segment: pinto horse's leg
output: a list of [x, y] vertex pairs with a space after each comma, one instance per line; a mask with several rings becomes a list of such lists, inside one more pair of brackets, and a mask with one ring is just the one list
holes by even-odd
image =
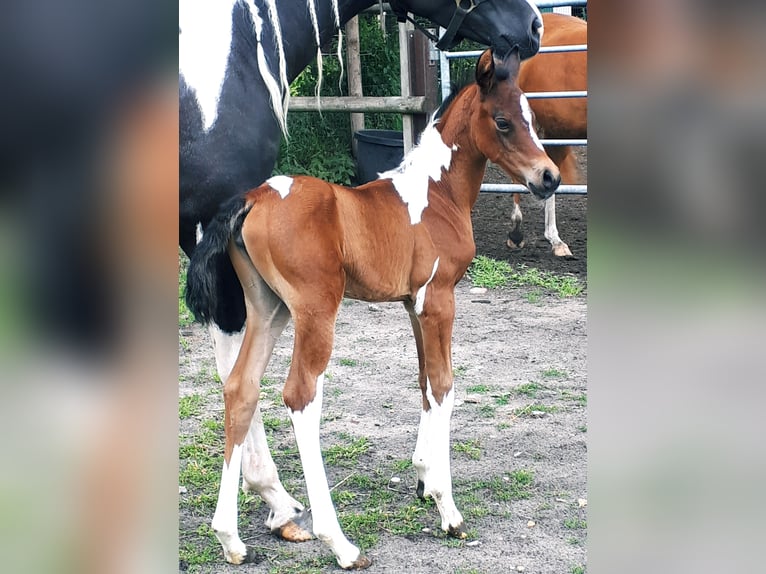
[[424, 497], [431, 496], [435, 501], [440, 512], [442, 529], [457, 538], [466, 538], [466, 532], [463, 519], [453, 500], [450, 464], [450, 421], [454, 403], [454, 395], [451, 356], [451, 340], [454, 317], [454, 294], [452, 288], [433, 285], [426, 296], [422, 312], [418, 314], [413, 306], [407, 304], [418, 349], [423, 406], [415, 451], [412, 460], [418, 475], [418, 495]]
[[513, 197], [513, 211], [511, 217], [511, 229], [508, 234], [508, 238], [506, 244], [509, 248], [514, 249], [523, 248], [525, 244], [523, 228], [523, 218], [520, 206], [520, 194], [514, 192]]
[[[324, 373], [332, 351], [335, 320], [343, 292], [343, 279], [337, 289], [332, 289], [332, 279], [327, 282], [317, 278], [317, 282], [302, 292], [304, 299], [299, 305], [291, 305], [295, 323], [295, 345], [290, 369], [283, 393], [283, 397], [292, 421], [306, 482], [311, 509], [314, 534], [332, 549], [340, 566], [346, 569], [366, 568], [371, 562], [342, 532], [331, 498], [320, 448], [319, 431], [323, 394]], [[318, 290], [320, 284], [325, 290]], [[336, 276], [342, 278], [342, 272]]]

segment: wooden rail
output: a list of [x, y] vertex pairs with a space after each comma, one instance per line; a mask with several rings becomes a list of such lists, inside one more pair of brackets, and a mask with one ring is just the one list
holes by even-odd
[[425, 113], [425, 107], [426, 103], [425, 96], [414, 96], [404, 97], [400, 96], [378, 97], [356, 97], [347, 96], [343, 97], [323, 97], [318, 105], [316, 97], [291, 97], [288, 111], [295, 112], [319, 111], [324, 112], [384, 112], [409, 114], [416, 113]]

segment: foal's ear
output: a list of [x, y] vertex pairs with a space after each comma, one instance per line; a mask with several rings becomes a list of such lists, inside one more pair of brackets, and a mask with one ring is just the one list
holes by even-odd
[[495, 69], [496, 64], [494, 55], [492, 50], [486, 50], [480, 57], [477, 63], [476, 70], [476, 81], [482, 94], [485, 95], [489, 93], [494, 85]]
[[514, 47], [511, 51], [506, 54], [503, 58], [499, 58], [490, 50], [485, 51], [480, 58], [477, 64], [476, 73], [476, 80], [483, 95], [488, 94], [494, 87], [496, 82], [500, 82], [510, 78], [515, 78], [518, 74], [520, 63], [520, 59], [518, 47]]

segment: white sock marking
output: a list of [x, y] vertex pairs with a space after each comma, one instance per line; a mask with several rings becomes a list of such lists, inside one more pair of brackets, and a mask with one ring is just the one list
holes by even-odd
[[245, 559], [247, 552], [245, 544], [238, 537], [237, 506], [238, 490], [242, 457], [242, 445], [234, 445], [229, 463], [224, 462], [216, 508], [212, 523], [212, 527], [223, 548], [226, 560], [232, 563], [239, 564]]
[[266, 521], [266, 526], [272, 530], [276, 530], [295, 517], [296, 510], [303, 511], [303, 505], [287, 493], [279, 479], [277, 468], [270, 453], [264, 428], [259, 404], [253, 416], [244, 445], [242, 469], [244, 490], [258, 492], [271, 509]]
[[417, 290], [416, 294], [416, 298], [414, 306], [415, 313], [419, 315], [422, 313], [425, 301], [426, 289], [428, 285], [433, 279], [437, 270], [439, 263], [439, 257], [437, 257], [434, 263], [431, 275], [424, 285]]
[[450, 526], [459, 526], [464, 521], [453, 501], [450, 462], [450, 423], [454, 402], [454, 389], [450, 390], [444, 397], [441, 406], [437, 403], [431, 389], [430, 381], [427, 380], [426, 397], [430, 407], [429, 411], [422, 411], [420, 424], [415, 452], [412, 459], [420, 480], [424, 482], [425, 489], [424, 494], [432, 496], [437, 504], [442, 520], [442, 529], [447, 531]]
[[319, 437], [319, 426], [321, 414], [323, 391], [324, 373], [317, 378], [315, 398], [301, 411], [297, 412], [288, 409], [292, 422], [298, 446], [312, 512], [314, 534], [332, 549], [340, 566], [348, 569], [360, 555], [359, 549], [346, 539], [339, 525], [328, 487], [321, 451]]
[[531, 137], [538, 148], [544, 151], [543, 146], [534, 128], [532, 117], [532, 112], [528, 100], [523, 93], [520, 98], [520, 103], [523, 117], [526, 122]]
[[282, 199], [286, 198], [290, 191], [291, 187], [293, 183], [293, 178], [288, 176], [278, 175], [279, 176], [274, 176], [268, 179], [266, 182], [273, 189], [279, 193]]
[[422, 213], [428, 204], [428, 194], [429, 178], [436, 182], [440, 181], [442, 169], [448, 170], [450, 166], [453, 150], [445, 144], [435, 126], [436, 121], [431, 121], [422, 134], [420, 143], [407, 154], [400, 166], [392, 170], [379, 174], [380, 179], [390, 178], [395, 188], [408, 208], [411, 224], [415, 225], [421, 221]]
[[511, 216], [511, 220], [514, 228], [521, 224], [523, 217], [520, 207], [517, 203], [514, 202], [513, 209]]
[[232, 11], [236, 0], [206, 1], [181, 0], [179, 7], [179, 71], [188, 86], [193, 89], [200, 107], [205, 130], [209, 130], [215, 122], [222, 84], [225, 76], [232, 38]]

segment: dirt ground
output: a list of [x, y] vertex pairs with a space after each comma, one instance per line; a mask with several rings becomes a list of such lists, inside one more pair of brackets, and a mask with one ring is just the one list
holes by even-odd
[[[452, 342], [457, 404], [452, 419], [452, 472], [457, 503], [472, 534], [467, 541], [454, 541], [439, 534], [438, 512], [433, 504], [418, 507], [420, 527], [399, 535], [395, 524], [381, 524], [367, 553], [374, 561], [369, 572], [485, 574], [512, 572], [551, 574], [584, 572], [586, 560], [586, 303], [584, 295], [563, 299], [551, 294], [528, 298], [530, 287], [505, 287], [474, 294], [466, 278], [456, 288], [457, 314]], [[415, 501], [415, 472], [406, 464], [414, 449], [420, 410], [416, 353], [407, 315], [401, 305], [345, 301], [338, 318], [334, 351], [328, 368], [321, 435], [323, 449], [365, 436], [368, 446], [352, 466], [327, 465], [329, 484], [346, 493], [338, 510], [350, 515], [365, 511], [365, 501], [380, 489], [393, 509], [409, 508]], [[179, 528], [182, 548], [207, 546], [212, 557], [200, 567], [181, 561], [181, 570], [224, 573], [337, 572], [328, 550], [316, 540], [297, 545], [275, 539], [263, 525], [268, 509], [257, 499], [243, 505], [240, 536], [256, 550], [256, 562], [236, 567], [226, 564], [208, 529], [214, 498], [203, 509], [190, 503], [201, 488], [181, 481]], [[562, 274], [571, 273], [586, 282], [586, 198], [567, 196], [558, 197], [559, 232], [576, 257], [568, 260], [554, 259], [543, 236], [543, 210], [525, 194], [523, 204], [528, 244], [522, 251], [511, 252], [504, 246], [513, 199], [509, 194], [481, 194], [474, 213], [477, 253]], [[188, 443], [206, 419], [223, 420], [220, 383], [213, 382], [214, 362], [207, 332], [196, 324], [180, 329], [180, 397], [196, 393], [204, 397], [202, 411], [180, 421], [181, 444]], [[306, 492], [294, 451], [295, 444], [291, 429], [285, 424], [268, 432], [282, 476], [290, 493], [306, 502]], [[264, 393], [262, 405], [265, 418], [288, 419], [278, 397], [290, 360], [292, 331], [289, 325], [278, 343], [265, 377], [275, 382], [274, 393]], [[509, 496], [503, 488], [521, 470], [533, 477], [523, 496]], [[359, 476], [370, 478], [372, 489], [363, 489]], [[181, 459], [181, 469], [192, 462]]]

